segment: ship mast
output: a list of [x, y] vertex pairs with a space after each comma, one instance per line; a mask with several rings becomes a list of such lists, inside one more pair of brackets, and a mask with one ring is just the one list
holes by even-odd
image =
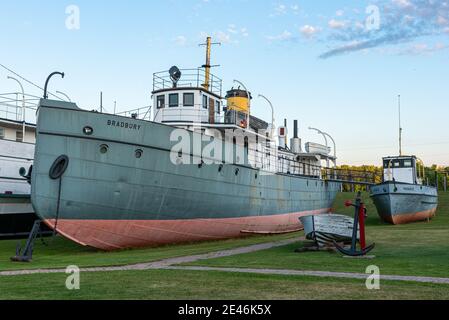
[[401, 123], [401, 95], [398, 95], [398, 101], [399, 119], [399, 155], [402, 156], [402, 131], [403, 131]]
[[200, 46], [206, 46], [206, 63], [201, 67], [205, 68], [205, 82], [201, 85], [207, 90], [209, 90], [210, 86], [210, 70], [212, 66], [211, 65], [211, 51], [212, 45], [221, 45], [221, 43], [212, 43], [212, 41], [211, 37], [207, 37], [206, 43], [204, 44], [200, 44]]

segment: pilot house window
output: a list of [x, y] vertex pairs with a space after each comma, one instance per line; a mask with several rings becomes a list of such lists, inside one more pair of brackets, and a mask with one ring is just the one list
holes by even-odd
[[24, 139], [23, 135], [23, 131], [17, 131], [16, 134], [16, 141], [19, 142], [23, 142], [23, 137]]
[[413, 163], [412, 159], [394, 159], [390, 160], [385, 160], [384, 163], [384, 167], [385, 169], [394, 168], [411, 168], [413, 167]]
[[161, 109], [165, 107], [165, 95], [161, 95], [157, 97], [157, 109]]
[[219, 114], [220, 114], [221, 110], [220, 111], [221, 105], [220, 101], [217, 100], [215, 104], [216, 109], [216, 113]]
[[208, 109], [208, 97], [205, 95], [203, 95], [203, 100], [202, 105], [204, 109]]
[[193, 107], [194, 105], [194, 94], [192, 93], [184, 93], [183, 96], [183, 106], [186, 107]]
[[413, 167], [412, 160], [404, 160], [404, 166], [405, 168], [409, 168]]
[[169, 107], [171, 108], [180, 106], [179, 105], [179, 94], [170, 94], [169, 97]]

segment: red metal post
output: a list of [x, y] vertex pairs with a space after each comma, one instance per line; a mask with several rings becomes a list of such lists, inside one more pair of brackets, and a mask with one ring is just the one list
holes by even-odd
[[360, 241], [361, 249], [364, 250], [366, 249], [366, 245], [365, 228], [365, 205], [362, 203], [359, 208], [359, 214], [358, 212], [359, 218], [359, 225], [360, 237]]

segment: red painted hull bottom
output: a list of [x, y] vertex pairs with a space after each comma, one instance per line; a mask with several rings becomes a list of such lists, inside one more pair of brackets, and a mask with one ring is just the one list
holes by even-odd
[[434, 209], [420, 212], [412, 213], [400, 214], [392, 216], [383, 216], [383, 219], [387, 222], [395, 225], [404, 224], [423, 221], [431, 219], [436, 216], [436, 212], [437, 208]]
[[[56, 227], [58, 233], [67, 238], [84, 246], [88, 246], [107, 251], [131, 248], [157, 246], [169, 244], [226, 239], [246, 236], [250, 233], [261, 233], [270, 234], [296, 231], [302, 227], [299, 221], [299, 217], [312, 214], [328, 213], [330, 209], [318, 210], [296, 213], [268, 216], [245, 217], [241, 218], [215, 219], [167, 220], [75, 220], [59, 219]], [[50, 228], [54, 229], [55, 220], [44, 220]]]

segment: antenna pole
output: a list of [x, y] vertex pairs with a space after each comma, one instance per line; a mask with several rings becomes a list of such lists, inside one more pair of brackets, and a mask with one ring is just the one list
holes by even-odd
[[211, 51], [212, 45], [221, 45], [221, 43], [212, 43], [212, 38], [208, 36], [205, 44], [200, 44], [200, 46], [206, 46], [206, 61], [205, 65], [201, 66], [205, 68], [205, 82], [202, 86], [207, 90], [211, 89], [210, 88], [210, 70], [212, 66], [211, 65]]
[[206, 57], [205, 72], [206, 70], [205, 77], [205, 82], [204, 86], [206, 90], [209, 90], [210, 84], [209, 86], [210, 77], [211, 59], [211, 37], [207, 37], [206, 48]]
[[399, 155], [402, 156], [402, 133], [401, 116], [401, 95], [398, 95], [398, 101], [399, 119]]

